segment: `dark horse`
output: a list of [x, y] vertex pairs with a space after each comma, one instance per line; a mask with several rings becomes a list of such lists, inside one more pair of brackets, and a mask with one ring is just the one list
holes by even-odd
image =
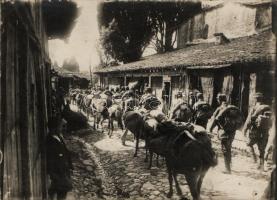
[[136, 111], [128, 111], [123, 115], [123, 119], [126, 130], [124, 131], [128, 131], [128, 130], [134, 134], [136, 141], [136, 145], [134, 157], [136, 158], [139, 145], [139, 139], [145, 139], [142, 128], [144, 124], [143, 115]]
[[217, 163], [216, 155], [212, 148], [210, 139], [208, 135], [204, 129], [197, 131], [194, 126], [193, 129], [189, 128], [178, 128], [170, 122], [166, 122], [164, 123], [158, 124], [158, 135], [149, 140], [148, 147], [150, 152], [152, 151], [156, 153], [165, 157], [168, 174], [168, 178], [170, 187], [169, 191], [167, 195], [170, 198], [173, 194], [173, 188], [172, 184], [174, 179], [176, 188], [178, 195], [182, 195], [181, 189], [177, 180], [177, 174], [184, 174], [186, 178], [193, 200], [199, 200], [200, 196], [200, 192], [203, 179], [209, 168], [215, 166]]
[[83, 114], [79, 112], [75, 112], [70, 109], [69, 103], [67, 103], [64, 107], [61, 114], [63, 118], [67, 121], [68, 125], [67, 124], [68, 128], [69, 131], [73, 131], [82, 129], [87, 128], [89, 127], [87, 119]]

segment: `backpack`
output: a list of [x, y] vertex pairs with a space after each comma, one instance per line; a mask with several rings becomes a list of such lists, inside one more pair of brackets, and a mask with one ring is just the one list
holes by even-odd
[[207, 103], [202, 103], [198, 105], [198, 108], [196, 112], [196, 118], [199, 119], [209, 119], [212, 115], [213, 114], [212, 111], [211, 106]]
[[229, 106], [228, 106], [221, 111], [219, 113], [217, 116], [217, 120], [221, 126], [225, 131], [229, 131], [231, 132], [235, 131], [240, 128], [243, 124], [243, 115], [241, 111], [235, 106], [231, 106], [233, 105]]
[[251, 119], [253, 126], [259, 129], [266, 130], [270, 129], [272, 122], [271, 118], [272, 114], [270, 107], [267, 105], [259, 105], [253, 114], [252, 113]]
[[152, 110], [159, 106], [161, 103], [157, 97], [155, 96], [150, 96], [146, 98], [145, 103], [145, 109], [150, 110]]

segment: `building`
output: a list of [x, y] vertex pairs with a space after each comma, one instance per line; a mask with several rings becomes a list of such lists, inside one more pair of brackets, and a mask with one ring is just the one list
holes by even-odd
[[251, 96], [257, 91], [264, 93], [268, 102], [266, 103], [271, 103], [273, 96], [274, 89], [272, 83], [274, 76], [275, 70], [274, 66], [276, 53], [275, 38], [271, 28], [272, 24], [272, 6], [270, 1], [253, 1], [214, 1], [212, 6], [201, 13], [191, 18], [179, 27], [177, 37], [177, 49], [171, 52], [144, 57], [138, 61], [114, 67], [99, 69], [95, 72], [100, 76], [100, 81], [101, 85], [115, 84], [126, 85], [131, 81], [140, 81], [149, 85], [153, 88], [158, 97], [162, 98], [162, 91], [165, 87], [165, 93], [170, 96], [170, 102], [174, 101], [174, 97], [178, 90], [182, 90], [187, 96], [188, 92], [194, 90], [203, 91], [205, 100], [214, 106], [216, 105], [216, 95], [220, 92], [227, 94], [229, 102], [240, 107], [245, 114], [253, 104]]
[[[49, 38], [55, 38], [70, 32], [71, 28], [68, 24], [59, 26], [50, 26], [52, 19], [58, 22], [70, 20], [76, 16], [77, 10], [76, 4], [69, 1], [46, 1], [35, 0], [31, 1], [1, 1], [0, 5], [1, 11], [1, 61], [0, 110], [1, 114], [0, 123], [1, 132], [0, 137], [0, 150], [3, 155], [3, 159], [0, 166], [0, 199], [7, 200], [26, 199], [47, 199], [47, 181], [45, 159], [45, 147], [44, 142], [47, 131], [47, 120], [51, 115], [51, 105], [50, 101], [51, 91], [50, 75], [51, 63], [48, 54], [48, 49], [47, 42]], [[58, 8], [63, 8], [68, 14], [66, 17]], [[67, 10], [68, 6], [72, 9]]]
[[88, 89], [90, 84], [90, 78], [87, 74], [79, 72], [72, 72], [59, 67], [55, 67], [57, 68], [53, 68], [51, 72], [51, 76], [52, 88], [56, 89], [60, 87], [61, 87], [67, 92], [69, 92], [69, 89], [72, 88]]

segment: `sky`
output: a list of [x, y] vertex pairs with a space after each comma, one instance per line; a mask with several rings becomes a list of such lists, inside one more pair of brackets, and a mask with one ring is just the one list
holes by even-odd
[[57, 61], [58, 65], [62, 66], [64, 60], [73, 57], [75, 57], [80, 67], [80, 71], [89, 71], [90, 63], [92, 67], [93, 67], [99, 64], [99, 58], [96, 50], [97, 42], [99, 35], [97, 17], [97, 5], [98, 1], [94, 0], [75, 0], [78, 6], [81, 10], [80, 14], [76, 21], [77, 21], [71, 33], [70, 37], [65, 40], [56, 39], [54, 40], [49, 40], [49, 47], [50, 57], [53, 62]]

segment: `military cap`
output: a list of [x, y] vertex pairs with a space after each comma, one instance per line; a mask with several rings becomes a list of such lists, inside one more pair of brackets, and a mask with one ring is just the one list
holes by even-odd
[[175, 96], [179, 97], [182, 97], [183, 95], [181, 91], [178, 91], [177, 95]]
[[218, 92], [217, 99], [220, 101], [226, 101], [227, 100], [227, 96], [225, 94], [219, 93]]
[[197, 92], [197, 99], [202, 98], [203, 98], [203, 93], [199, 92], [198, 94]]

